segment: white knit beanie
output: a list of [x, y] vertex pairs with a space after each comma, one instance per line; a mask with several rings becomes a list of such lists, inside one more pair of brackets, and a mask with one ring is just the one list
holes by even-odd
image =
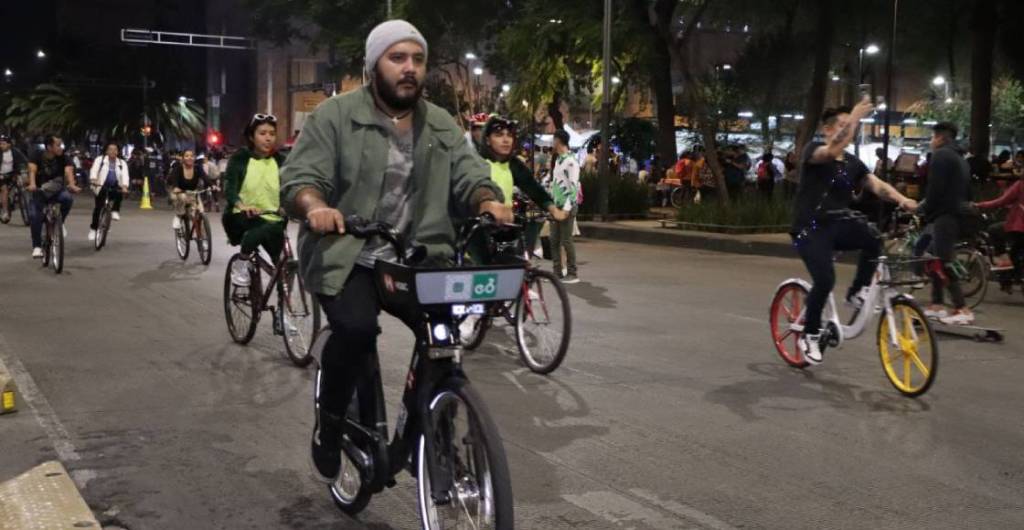
[[410, 41], [420, 44], [426, 53], [428, 48], [425, 39], [416, 27], [404, 20], [395, 19], [384, 22], [378, 25], [372, 30], [367, 38], [365, 48], [365, 71], [370, 77], [380, 57], [394, 44], [404, 41]]

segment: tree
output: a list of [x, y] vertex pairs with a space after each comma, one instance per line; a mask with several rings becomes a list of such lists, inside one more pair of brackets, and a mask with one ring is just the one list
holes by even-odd
[[[971, 77], [971, 149], [976, 156], [987, 157], [990, 150], [989, 125], [991, 119], [992, 99], [993, 58], [995, 46], [995, 33], [997, 28], [996, 15], [996, 0], [975, 0], [974, 8], [971, 17], [971, 48], [972, 52]], [[983, 164], [982, 178], [987, 177], [988, 166]]]

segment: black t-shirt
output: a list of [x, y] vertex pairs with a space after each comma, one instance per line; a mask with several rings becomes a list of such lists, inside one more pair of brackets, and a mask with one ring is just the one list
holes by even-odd
[[865, 164], [856, 157], [848, 153], [844, 153], [844, 161], [831, 161], [821, 164], [813, 164], [809, 162], [815, 150], [824, 144], [820, 142], [811, 142], [803, 150], [800, 182], [795, 205], [795, 216], [791, 233], [798, 233], [810, 224], [813, 218], [823, 218], [828, 211], [848, 209], [853, 201], [855, 190], [862, 186], [869, 172]]
[[71, 160], [64, 155], [57, 156], [52, 158], [47, 158], [44, 151], [39, 151], [33, 157], [31, 161], [37, 166], [36, 178], [35, 182], [37, 187], [48, 181], [55, 179], [64, 179], [65, 167], [73, 166]]

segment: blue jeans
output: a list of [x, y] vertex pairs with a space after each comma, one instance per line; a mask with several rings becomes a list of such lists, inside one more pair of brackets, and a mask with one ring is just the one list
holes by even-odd
[[33, 195], [29, 212], [32, 244], [33, 248], [38, 248], [42, 246], [42, 226], [45, 219], [44, 210], [46, 205], [57, 201], [61, 206], [61, 210], [62, 220], [65, 221], [73, 205], [73, 197], [67, 189], [63, 189], [57, 194], [47, 199], [41, 191], [36, 191]]

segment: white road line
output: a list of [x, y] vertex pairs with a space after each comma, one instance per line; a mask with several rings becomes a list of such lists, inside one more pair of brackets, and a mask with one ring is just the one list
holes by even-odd
[[503, 376], [511, 382], [521, 391], [525, 394], [528, 393], [526, 388], [521, 384], [513, 373], [505, 372], [504, 371]]
[[[71, 440], [70, 434], [59, 418], [46, 398], [39, 389], [32, 377], [11, 349], [2, 334], [0, 334], [0, 362], [13, 377], [23, 401], [29, 405], [37, 421], [49, 438], [59, 459], [65, 463], [78, 461], [82, 459]], [[72, 477], [80, 489], [85, 487], [89, 481], [96, 477], [96, 471], [85, 469], [79, 469], [71, 472]]]
[[630, 492], [638, 497], [674, 514], [679, 515], [696, 522], [708, 528], [716, 530], [736, 530], [736, 528], [704, 512], [697, 509], [672, 500], [662, 500], [653, 493], [642, 489], [631, 489]]
[[590, 512], [614, 524], [631, 529], [638, 528], [634, 525], [643, 525], [642, 528], [651, 528], [659, 530], [675, 530], [689, 527], [681, 521], [671, 519], [657, 510], [612, 491], [592, 491], [576, 495], [563, 493], [562, 498], [570, 503]]

